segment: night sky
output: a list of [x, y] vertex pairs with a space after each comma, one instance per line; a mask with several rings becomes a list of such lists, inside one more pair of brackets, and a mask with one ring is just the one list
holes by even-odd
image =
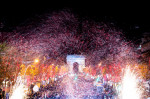
[[[129, 40], [137, 40], [140, 38], [141, 38], [142, 33], [150, 31], [150, 16], [148, 13], [147, 8], [140, 9], [142, 8], [138, 6], [134, 7], [134, 6], [129, 8], [128, 5], [123, 6], [121, 5], [112, 5], [110, 6], [106, 4], [105, 5], [101, 4], [94, 5], [97, 3], [79, 4], [81, 3], [71, 3], [69, 2], [65, 4], [59, 5], [57, 3], [53, 4], [54, 3], [45, 4], [47, 3], [35, 4], [31, 4], [28, 2], [24, 4], [23, 2], [21, 3], [11, 4], [10, 2], [9, 6], [7, 3], [3, 4], [4, 6], [0, 8], [0, 13], [1, 11], [0, 18], [0, 22], [3, 23], [3, 31], [10, 31], [17, 26], [22, 23], [34, 16], [37, 15], [37, 16], [43, 14], [47, 12], [51, 12], [63, 9], [69, 9], [73, 11], [73, 13], [78, 14], [81, 18], [87, 17], [93, 20], [98, 21], [109, 22], [113, 24], [118, 28], [120, 28]], [[147, 11], [146, 13], [144, 12]]]

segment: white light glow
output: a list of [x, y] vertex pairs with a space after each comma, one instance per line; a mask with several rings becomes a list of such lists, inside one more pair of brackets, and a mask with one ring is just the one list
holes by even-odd
[[39, 62], [39, 59], [35, 59], [34, 62], [37, 63]]
[[139, 84], [137, 77], [137, 75], [131, 71], [129, 67], [127, 68], [126, 68], [124, 76], [122, 82], [122, 83], [121, 98], [119, 99], [141, 99], [142, 90], [141, 92], [140, 87], [139, 85], [138, 87], [138, 82]]
[[16, 80], [16, 83], [13, 87], [13, 92], [11, 96], [10, 95], [10, 99], [25, 99], [28, 91], [28, 89], [23, 83], [23, 81], [20, 77], [18, 83]]

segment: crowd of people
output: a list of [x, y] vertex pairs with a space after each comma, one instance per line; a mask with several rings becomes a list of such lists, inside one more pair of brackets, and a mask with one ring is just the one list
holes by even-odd
[[0, 99], [9, 99], [9, 93], [7, 91], [6, 92], [4, 88], [0, 88]]
[[[62, 88], [60, 84], [61, 84], [58, 80], [62, 81], [63, 77], [62, 79], [58, 79], [57, 81], [50, 82], [49, 84], [45, 85], [41, 85], [41, 87], [40, 87], [38, 92], [35, 92], [33, 89], [33, 87], [36, 85], [32, 84], [31, 83], [30, 90], [30, 91], [28, 95], [28, 99], [70, 99], [71, 96], [68, 95], [63, 92], [63, 89], [60, 88]], [[105, 82], [106, 83], [100, 83], [100, 82], [98, 83], [101, 85], [97, 86], [93, 84], [92, 87], [93, 85], [92, 89], [94, 93], [94, 94], [91, 95], [87, 94], [82, 96], [82, 99], [116, 99], [117, 93], [117, 92], [112, 84], [111, 86], [110, 84]]]
[[[36, 92], [33, 90], [35, 85], [37, 84], [37, 82], [33, 84], [31, 84], [29, 88], [29, 92], [27, 96], [27, 99], [70, 99], [71, 96], [68, 95], [64, 93], [61, 86], [61, 82], [62, 82], [64, 78], [59, 78], [61, 79], [57, 79], [57, 81], [50, 81], [48, 84], [42, 85], [42, 82], [40, 82], [41, 84], [38, 91]], [[95, 83], [93, 83], [92, 88], [92, 89], [95, 93], [91, 95], [87, 94], [82, 96], [82, 98], [80, 99], [120, 99], [118, 98], [119, 84], [117, 85], [116, 86], [113, 82], [113, 84], [108, 81], [103, 82], [101, 79], [100, 81], [99, 81]], [[6, 93], [4, 89], [0, 89], [0, 99], [9, 99], [9, 97], [8, 93]], [[150, 89], [150, 88], [148, 89], [149, 91]], [[146, 99], [148, 98], [143, 98]]]

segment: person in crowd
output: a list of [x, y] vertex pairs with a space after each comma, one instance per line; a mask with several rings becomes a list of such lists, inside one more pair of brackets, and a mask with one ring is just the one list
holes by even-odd
[[29, 97], [32, 99], [33, 97], [33, 89], [34, 85], [33, 82], [30, 86], [30, 93]]
[[2, 99], [5, 99], [5, 90], [3, 88], [2, 95]]
[[0, 87], [0, 99], [2, 99], [2, 89]]
[[9, 93], [7, 91], [6, 95], [6, 99], [9, 99]]
[[102, 99], [103, 95], [103, 85], [102, 81], [98, 81], [97, 84], [97, 89], [98, 95], [98, 99]]
[[148, 85], [149, 92], [150, 94], [150, 82], [149, 80], [148, 83], [149, 87]]
[[109, 99], [112, 99], [114, 93], [113, 90], [112, 86], [108, 86], [108, 95], [107, 95]]

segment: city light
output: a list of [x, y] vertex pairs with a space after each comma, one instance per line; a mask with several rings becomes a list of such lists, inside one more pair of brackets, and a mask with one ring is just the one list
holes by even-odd
[[34, 62], [34, 63], [38, 63], [39, 61], [39, 59], [35, 59]]

